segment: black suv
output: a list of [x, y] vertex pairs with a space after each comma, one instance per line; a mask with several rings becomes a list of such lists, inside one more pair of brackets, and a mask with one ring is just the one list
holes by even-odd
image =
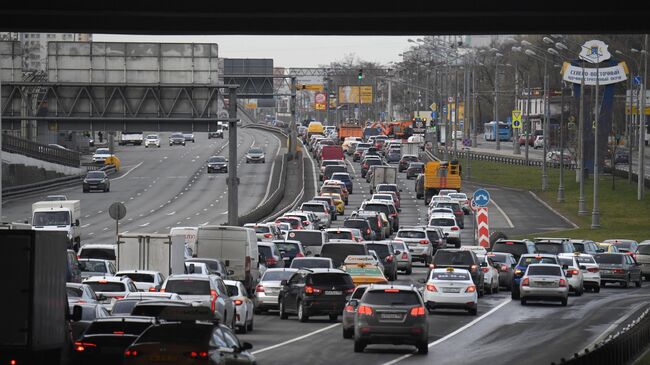
[[538, 253], [543, 253], [554, 254], [556, 255], [560, 253], [574, 253], [576, 250], [574, 246], [569, 238], [538, 238], [533, 239], [536, 249]]
[[468, 270], [474, 283], [477, 287], [479, 291], [478, 295], [481, 297], [484, 295], [484, 274], [481, 268], [487, 266], [487, 262], [480, 262], [476, 256], [475, 253], [469, 250], [451, 249], [438, 249], [433, 258], [433, 262], [430, 268], [441, 268], [450, 267]]
[[366, 242], [366, 246], [368, 250], [374, 250], [379, 257], [384, 267], [384, 273], [389, 281], [397, 280], [397, 262], [392, 244], [388, 240], [383, 242]]
[[344, 221], [343, 227], [348, 228], [355, 228], [360, 230], [362, 235], [363, 240], [372, 240], [375, 238], [375, 234], [368, 220], [364, 218], [349, 218]]
[[347, 297], [353, 293], [355, 286], [350, 275], [343, 271], [334, 269], [301, 269], [292, 275], [290, 279], [281, 281], [282, 287], [278, 297], [280, 318], [287, 319], [290, 313], [296, 313], [300, 322], [307, 322], [310, 316], [317, 315], [328, 315], [331, 321], [336, 321], [346, 305]]
[[504, 253], [508, 253], [512, 254], [517, 262], [522, 254], [532, 254], [537, 253], [535, 243], [529, 240], [511, 240], [499, 239], [494, 244], [491, 251], [496, 253], [499, 252]]

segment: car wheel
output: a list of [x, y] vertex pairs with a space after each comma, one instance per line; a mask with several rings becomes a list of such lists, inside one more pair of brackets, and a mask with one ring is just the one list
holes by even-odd
[[348, 339], [353, 337], [353, 329], [354, 328], [350, 329], [343, 328], [343, 338]]
[[520, 292], [519, 294], [518, 290], [512, 290], [511, 293], [511, 299], [516, 300], [520, 298]]
[[331, 322], [336, 322], [338, 318], [338, 315], [336, 314], [329, 314], [329, 318]]
[[246, 334], [248, 331], [247, 325], [245, 323], [243, 326], [239, 327], [238, 328], [237, 332], [241, 334]]
[[247, 326], [247, 330], [249, 331], [253, 331], [254, 325], [254, 315], [251, 319], [250, 323]]
[[594, 293], [599, 293], [600, 291], [600, 286], [597, 286], [593, 288]]
[[410, 265], [406, 270], [406, 272], [405, 270], [406, 275], [411, 275], [412, 273], [412, 268]]
[[622, 282], [621, 285], [624, 288], [628, 288], [630, 283], [630, 277], [628, 276], [626, 280], [627, 281]]
[[424, 355], [428, 354], [428, 343], [425, 341], [418, 343], [416, 346], [418, 350], [418, 354]]
[[468, 310], [468, 311], [470, 315], [475, 316], [477, 315], [477, 305], [476, 305], [472, 307]]
[[306, 322], [309, 320], [309, 316], [304, 312], [306, 311], [302, 302], [298, 302], [297, 306], [298, 310], [298, 318], [300, 322]]
[[259, 315], [263, 313], [262, 309], [261, 309], [257, 307], [256, 306], [254, 310], [254, 314], [255, 314]]
[[522, 306], [524, 306], [528, 303], [527, 302], [525, 298], [521, 298], [520, 301]]
[[563, 306], [567, 306], [568, 304], [568, 300], [569, 299], [566, 298], [562, 299], [561, 304]]
[[89, 189], [83, 189], [83, 193], [85, 193], [89, 192]]
[[355, 339], [354, 344], [354, 352], [361, 353], [359, 352], [363, 352], [366, 346], [366, 344], [364, 341]]
[[638, 278], [640, 279], [635, 282], [635, 286], [636, 288], [640, 288], [642, 285], [642, 281], [641, 277]]
[[279, 303], [279, 311], [280, 319], [284, 320], [288, 319], [288, 315], [286, 312], [283, 302], [282, 298]]
[[499, 291], [499, 287], [498, 283], [495, 287], [494, 285], [493, 292], [494, 293], [498, 293]]

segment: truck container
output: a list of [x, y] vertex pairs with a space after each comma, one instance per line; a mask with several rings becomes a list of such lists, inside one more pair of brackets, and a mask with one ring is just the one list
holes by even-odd
[[129, 144], [136, 145], [142, 145], [143, 141], [143, 132], [139, 131], [122, 131], [118, 143], [120, 145], [125, 145]]
[[452, 189], [460, 191], [461, 185], [460, 164], [456, 162], [452, 163], [444, 161], [431, 161], [426, 163], [424, 177], [424, 192], [425, 204], [428, 205], [432, 197], [437, 194], [442, 189]]
[[341, 141], [343, 141], [348, 137], [363, 137], [364, 128], [360, 125], [356, 124], [343, 124], [339, 126], [339, 130], [338, 135]]
[[326, 145], [322, 147], [321, 152], [321, 160], [344, 160], [344, 154], [341, 146], [337, 145]]
[[165, 276], [184, 273], [184, 258], [185, 237], [181, 236], [172, 236], [164, 234], [132, 233], [125, 233], [118, 236], [117, 262], [117, 270], [148, 270], [161, 272]]
[[397, 167], [393, 166], [374, 166], [374, 171], [371, 178], [370, 185], [370, 193], [373, 194], [376, 186], [380, 184], [397, 184]]
[[249, 228], [230, 226], [200, 226], [198, 230], [198, 234], [195, 253], [196, 257], [216, 259], [221, 259], [225, 264], [228, 270], [233, 270], [232, 279], [242, 281], [249, 292], [253, 292], [260, 278], [259, 265], [259, 254], [255, 230]]
[[424, 143], [416, 142], [402, 142], [401, 145], [401, 156], [408, 155], [412, 155], [419, 156], [419, 154], [422, 148], [423, 144]]
[[78, 250], [80, 246], [80, 223], [79, 221], [81, 216], [79, 200], [64, 200], [60, 201], [41, 201], [32, 204], [32, 225], [34, 230], [43, 231], [58, 231], [66, 233], [68, 241], [68, 248]]
[[62, 350], [70, 346], [68, 331], [68, 305], [66, 291], [66, 270], [67, 238], [64, 232], [37, 231], [29, 229], [1, 229], [0, 240], [3, 244], [3, 255], [7, 258], [0, 267], [0, 284], [3, 289], [3, 312], [2, 329], [0, 333], [0, 364], [10, 364], [12, 360], [17, 364], [60, 364]]

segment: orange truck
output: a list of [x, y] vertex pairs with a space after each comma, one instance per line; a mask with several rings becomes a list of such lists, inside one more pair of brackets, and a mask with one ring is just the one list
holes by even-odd
[[439, 191], [443, 189], [453, 189], [460, 192], [462, 182], [460, 170], [460, 165], [458, 162], [434, 161], [430, 161], [425, 164], [424, 183], [424, 189], [425, 205], [428, 205], [432, 197], [438, 194]]
[[338, 134], [341, 141], [343, 141], [348, 137], [363, 137], [363, 126], [356, 124], [343, 124], [339, 126], [339, 130]]

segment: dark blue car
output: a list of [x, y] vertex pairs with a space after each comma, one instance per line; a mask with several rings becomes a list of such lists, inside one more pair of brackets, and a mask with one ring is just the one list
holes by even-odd
[[541, 263], [544, 264], [558, 264], [559, 266], [558, 260], [556, 255], [548, 254], [522, 254], [514, 270], [513, 277], [513, 281], [512, 285], [511, 294], [512, 299], [520, 299], [520, 283], [521, 279], [524, 275], [527, 269], [528, 265]]
[[331, 177], [331, 180], [337, 180], [341, 181], [345, 184], [347, 191], [348, 189], [349, 194], [353, 194], [353, 181], [349, 174], [350, 173], [333, 173]]

